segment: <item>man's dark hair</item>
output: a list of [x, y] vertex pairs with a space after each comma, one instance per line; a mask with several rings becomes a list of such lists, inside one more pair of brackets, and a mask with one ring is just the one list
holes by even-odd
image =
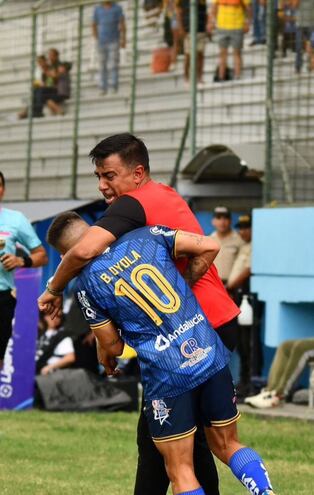
[[2, 186], [5, 187], [5, 179], [3, 174], [0, 170], [0, 179], [2, 183]]
[[46, 240], [50, 245], [56, 248], [57, 247], [62, 236], [65, 228], [67, 227], [75, 221], [80, 221], [83, 219], [76, 212], [72, 211], [68, 211], [61, 213], [55, 217], [47, 231]]
[[149, 164], [149, 158], [148, 151], [143, 141], [129, 133], [122, 133], [113, 135], [99, 142], [91, 151], [89, 155], [93, 163], [97, 166], [101, 166], [103, 160], [114, 154], [118, 154], [121, 160], [130, 167], [134, 167], [140, 164], [144, 167], [145, 171], [149, 172], [150, 169]]

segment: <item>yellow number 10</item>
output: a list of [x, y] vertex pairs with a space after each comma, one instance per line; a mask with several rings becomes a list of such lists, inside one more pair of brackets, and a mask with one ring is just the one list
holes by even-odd
[[[158, 269], [148, 264], [142, 264], [133, 269], [131, 276], [132, 283], [151, 304], [162, 313], [173, 313], [177, 312], [181, 304], [179, 296]], [[115, 284], [115, 296], [125, 296], [140, 307], [153, 321], [158, 326], [162, 324], [162, 320], [156, 312], [146, 301], [140, 294], [138, 294], [128, 282], [122, 279], [118, 279]], [[150, 288], [144, 280], [144, 276], [149, 277], [166, 297], [168, 300], [167, 304], [161, 300], [159, 296]]]

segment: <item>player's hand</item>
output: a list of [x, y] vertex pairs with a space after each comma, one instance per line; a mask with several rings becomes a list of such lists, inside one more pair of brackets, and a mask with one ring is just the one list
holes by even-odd
[[22, 258], [18, 257], [13, 254], [6, 253], [0, 258], [1, 264], [2, 262], [3, 267], [6, 271], [10, 271], [16, 268], [24, 266], [24, 262]]
[[120, 373], [118, 372], [120, 371], [116, 370], [117, 365], [117, 361], [115, 357], [109, 357], [107, 351], [105, 350], [101, 347], [96, 338], [97, 344], [97, 355], [99, 363], [104, 366], [107, 376], [116, 376]]
[[45, 376], [49, 374], [53, 371], [53, 367], [52, 369], [51, 366], [47, 365], [43, 367], [40, 372], [41, 375]]
[[46, 290], [37, 300], [38, 304], [39, 310], [42, 311], [47, 314], [51, 315], [52, 319], [53, 319], [57, 316], [61, 316], [62, 312], [63, 304], [63, 296], [54, 296]]

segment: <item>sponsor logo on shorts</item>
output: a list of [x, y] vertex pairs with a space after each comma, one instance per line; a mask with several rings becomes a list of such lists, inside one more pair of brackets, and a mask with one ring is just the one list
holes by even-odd
[[[251, 476], [248, 476], [244, 473], [241, 479], [241, 480], [243, 484], [248, 490], [252, 495], [261, 495], [262, 493], [261, 491], [254, 480]], [[265, 467], [261, 462], [260, 465], [264, 471], [269, 484], [269, 489], [273, 489], [270, 482], [268, 473]]]
[[166, 231], [161, 228], [159, 228], [155, 226], [150, 229], [150, 232], [154, 235], [160, 235], [169, 236], [169, 237], [174, 235], [176, 231], [174, 230], [172, 230]]
[[196, 338], [192, 338], [187, 340], [181, 345], [180, 349], [182, 354], [188, 360], [181, 364], [180, 368], [186, 368], [187, 366], [191, 367], [195, 365], [207, 357], [207, 356], [212, 349], [212, 347], [210, 346], [204, 349], [199, 347]]
[[161, 352], [165, 350], [170, 347], [171, 343], [174, 341], [188, 330], [199, 324], [201, 322], [205, 320], [202, 314], [195, 314], [193, 318], [187, 320], [178, 327], [174, 332], [170, 334], [170, 333], [166, 336], [161, 335], [161, 334], [157, 336], [155, 343], [155, 349]]
[[4, 384], [0, 386], [0, 397], [2, 398], [6, 398], [6, 399], [11, 397], [13, 392], [13, 389], [11, 385], [4, 385]]
[[161, 425], [166, 421], [169, 416], [171, 409], [167, 407], [166, 403], [162, 400], [154, 400], [153, 399], [152, 404], [154, 415], [154, 420], [159, 421], [160, 425]]
[[86, 291], [82, 290], [77, 293], [78, 299], [80, 304], [86, 320], [95, 319], [96, 319], [97, 315], [95, 310], [92, 309], [89, 301], [86, 295]]

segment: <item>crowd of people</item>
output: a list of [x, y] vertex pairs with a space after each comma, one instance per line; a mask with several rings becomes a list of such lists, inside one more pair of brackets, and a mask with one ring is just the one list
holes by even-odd
[[[208, 2], [204, 0], [198, 0], [197, 4], [198, 10], [197, 43], [198, 81], [202, 83], [202, 69], [205, 44], [207, 39], [217, 42], [219, 50], [218, 65], [214, 78], [216, 82], [240, 78], [242, 69], [242, 52], [244, 36], [251, 31], [252, 37], [251, 46], [266, 44], [266, 0], [212, 0]], [[304, 51], [307, 55], [308, 70], [313, 70], [314, 64], [314, 12], [312, 0], [279, 0], [274, 2], [274, 46], [285, 57], [288, 50], [295, 51], [295, 69], [297, 73], [301, 71], [303, 65]], [[171, 28], [172, 37], [166, 35], [165, 39], [172, 48], [174, 62], [176, 58], [180, 44], [180, 38], [185, 40], [185, 78], [188, 79], [188, 74], [186, 68], [189, 55], [189, 27], [190, 3], [183, 0], [164, 0], [161, 4], [165, 18], [165, 33]], [[228, 50], [230, 46], [233, 51], [233, 67], [228, 67]]]

